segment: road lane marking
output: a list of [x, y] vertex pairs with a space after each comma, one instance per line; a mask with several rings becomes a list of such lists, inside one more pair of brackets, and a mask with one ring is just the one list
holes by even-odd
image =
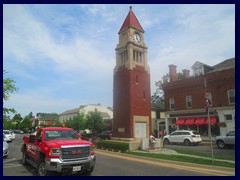
[[165, 163], [153, 161], [142, 159], [138, 159], [135, 157], [125, 156], [118, 154], [107, 153], [107, 152], [96, 151], [98, 155], [99, 154], [100, 154], [112, 157], [128, 160], [144, 163], [153, 165], [166, 167], [173, 168], [181, 170], [189, 171], [193, 172], [202, 173], [210, 175], [219, 176], [235, 176], [235, 173], [232, 172], [220, 171], [222, 173], [213, 172], [214, 170], [197, 167], [197, 168], [179, 165], [177, 165]]
[[21, 164], [6, 164], [2, 167], [4, 168], [8, 168], [17, 167], [21, 167], [19, 166], [23, 167], [22, 166]]
[[3, 160], [3, 164], [5, 164], [16, 160], [16, 158], [11, 158], [13, 159], [8, 159], [4, 161]]

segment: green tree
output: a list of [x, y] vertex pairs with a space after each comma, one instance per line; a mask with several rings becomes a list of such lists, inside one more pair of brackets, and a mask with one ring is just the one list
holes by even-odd
[[84, 113], [82, 112], [80, 113], [79, 113], [75, 116], [71, 118], [65, 122], [65, 126], [68, 127], [72, 128], [78, 132], [79, 132], [79, 130], [87, 129], [86, 128], [86, 117]]
[[[156, 90], [151, 97], [151, 101], [152, 103], [156, 103], [163, 104], [164, 102], [164, 95], [162, 86], [165, 82], [166, 83], [170, 82], [170, 78], [169, 73], [167, 73], [160, 79], [163, 79], [158, 81], [154, 84], [157, 86]], [[178, 72], [177, 75], [177, 80], [183, 80], [184, 78], [184, 76], [182, 72]]]
[[90, 112], [89, 116], [88, 114], [87, 117], [87, 125], [88, 129], [92, 129], [96, 132], [98, 133], [99, 132], [102, 130], [103, 130], [104, 126], [103, 119], [100, 112], [99, 112], [96, 108], [94, 112]]
[[22, 118], [20, 113], [16, 114], [15, 114], [12, 119], [12, 121], [16, 122], [21, 121], [24, 119]]
[[61, 126], [61, 122], [59, 121], [59, 117], [57, 117], [52, 120], [52, 125], [55, 126], [60, 127]]
[[21, 127], [18, 127], [22, 130], [31, 130], [32, 128], [32, 122], [28, 114], [27, 117], [26, 115], [22, 121], [19, 126]]
[[[3, 70], [3, 101], [5, 101], [9, 100], [11, 94], [17, 91], [18, 90], [15, 85], [15, 81], [12, 78], [6, 77], [7, 72], [8, 73], [6, 70]], [[10, 113], [14, 113], [17, 111], [13, 108], [11, 108], [3, 107], [3, 115], [5, 120], [5, 117], [7, 121], [7, 115]]]

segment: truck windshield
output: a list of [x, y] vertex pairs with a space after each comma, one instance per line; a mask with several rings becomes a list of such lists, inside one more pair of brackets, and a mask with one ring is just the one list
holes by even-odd
[[74, 131], [62, 130], [54, 130], [50, 131], [45, 131], [45, 141], [55, 140], [72, 139], [79, 139], [79, 138], [75, 133]]

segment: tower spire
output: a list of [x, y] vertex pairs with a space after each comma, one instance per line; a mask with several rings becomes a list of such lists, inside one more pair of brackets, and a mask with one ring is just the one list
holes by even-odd
[[119, 31], [120, 32], [126, 28], [130, 26], [134, 27], [140, 30], [144, 31], [137, 18], [134, 13], [132, 9], [132, 6], [130, 6], [128, 15], [127, 16]]

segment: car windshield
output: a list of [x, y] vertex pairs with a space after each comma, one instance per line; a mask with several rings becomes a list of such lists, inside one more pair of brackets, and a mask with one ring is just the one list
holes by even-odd
[[56, 140], [71, 139], [79, 139], [79, 138], [75, 132], [70, 130], [52, 130], [50, 131], [45, 131], [45, 141]]
[[4, 131], [4, 134], [10, 134], [10, 132], [8, 131]]

